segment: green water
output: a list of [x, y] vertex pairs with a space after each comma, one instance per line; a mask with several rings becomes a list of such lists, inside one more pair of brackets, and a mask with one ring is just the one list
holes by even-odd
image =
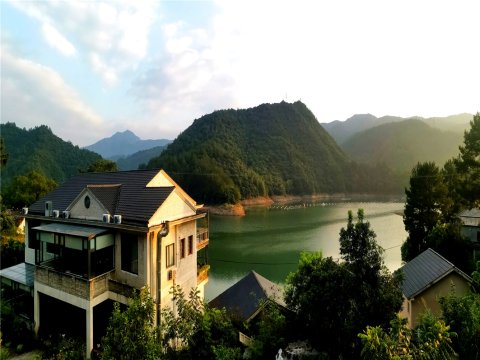
[[358, 208], [364, 208], [366, 218], [377, 235], [377, 241], [385, 250], [384, 256], [387, 267], [392, 271], [401, 266], [400, 246], [406, 237], [402, 217], [394, 212], [403, 211], [404, 203], [383, 203], [379, 202], [359, 203], [326, 203], [313, 206], [295, 206], [280, 208], [258, 208], [248, 209], [245, 217], [232, 217], [210, 216], [210, 227], [209, 260], [211, 267], [209, 274], [209, 281], [206, 286], [206, 299], [210, 300], [247, 274], [251, 269], [275, 282], [283, 283], [288, 273], [296, 269], [300, 251], [320, 251], [326, 256], [339, 257], [339, 230], [346, 226], [348, 210], [352, 210], [355, 215]]

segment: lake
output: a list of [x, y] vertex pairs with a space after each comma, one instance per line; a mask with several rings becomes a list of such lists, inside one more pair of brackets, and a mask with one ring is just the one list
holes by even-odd
[[210, 216], [210, 241], [208, 251], [211, 268], [205, 294], [206, 300], [210, 300], [247, 274], [250, 270], [254, 270], [274, 282], [283, 283], [287, 275], [297, 268], [300, 251], [321, 251], [324, 255], [339, 259], [339, 230], [347, 224], [348, 210], [352, 210], [355, 216], [358, 208], [364, 209], [365, 217], [377, 235], [377, 243], [385, 249], [384, 257], [385, 263], [392, 272], [401, 266], [401, 258], [400, 247], [407, 236], [401, 216], [397, 214], [404, 209], [404, 203], [380, 202], [340, 202], [270, 207], [247, 208], [246, 217]]

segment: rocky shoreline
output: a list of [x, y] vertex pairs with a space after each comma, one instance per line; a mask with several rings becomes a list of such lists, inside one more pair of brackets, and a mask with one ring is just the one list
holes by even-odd
[[[329, 201], [367, 201], [378, 200], [379, 195], [365, 194], [348, 194], [338, 193], [336, 194], [318, 194], [298, 196], [290, 195], [266, 197], [260, 197], [242, 200], [240, 203], [235, 204], [213, 205], [206, 205], [205, 208], [207, 208], [212, 215], [231, 216], [245, 216], [246, 209], [253, 207], [268, 207], [274, 205], [285, 205], [292, 204], [311, 203]], [[385, 196], [383, 201], [400, 201], [398, 194], [397, 195]]]

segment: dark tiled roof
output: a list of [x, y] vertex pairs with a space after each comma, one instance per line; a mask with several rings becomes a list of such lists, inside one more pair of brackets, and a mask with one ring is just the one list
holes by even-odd
[[403, 294], [409, 299], [416, 296], [432, 285], [451, 273], [455, 272], [469, 281], [472, 281], [466, 274], [457, 268], [450, 262], [433, 250], [429, 248], [407, 263], [398, 270], [403, 272], [404, 280], [402, 287]]
[[[99, 188], [95, 189], [94, 193], [105, 206], [112, 208], [112, 215], [117, 214], [122, 215], [122, 223], [129, 224], [145, 224], [162, 204], [174, 189], [173, 187], [145, 187], [160, 170], [138, 170], [136, 171], [113, 172], [97, 173], [86, 173], [72, 178], [68, 180], [63, 184], [29, 207], [29, 214], [44, 215], [44, 201], [52, 201], [52, 209], [64, 211], [87, 186], [93, 189], [92, 185], [110, 185], [107, 190], [102, 192]], [[111, 184], [120, 185], [115, 189]], [[115, 202], [115, 210], [113, 208]]]
[[87, 185], [88, 188], [95, 196], [105, 207], [111, 215], [114, 215], [117, 207], [118, 202], [121, 189], [121, 185]]
[[243, 321], [249, 320], [259, 308], [262, 302], [269, 299], [274, 301], [281, 306], [286, 307], [283, 297], [283, 289], [278, 285], [265, 278], [252, 270], [250, 273], [212, 300], [209, 305], [215, 308], [224, 308], [238, 320]]

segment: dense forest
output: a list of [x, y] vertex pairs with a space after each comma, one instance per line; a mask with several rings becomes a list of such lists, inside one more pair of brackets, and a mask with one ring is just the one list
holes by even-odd
[[89, 165], [97, 160], [101, 159], [101, 156], [89, 150], [81, 149], [69, 142], [66, 142], [52, 133], [51, 129], [44, 125], [33, 128], [28, 130], [17, 127], [15, 123], [0, 124], [0, 133], [4, 143], [5, 153], [8, 154], [8, 160], [1, 173], [2, 181], [2, 188], [11, 182], [15, 176], [21, 175], [25, 175], [35, 170], [39, 172], [43, 175], [60, 183], [76, 174], [81, 170], [87, 169]]
[[239, 110], [221, 110], [199, 118], [174, 141], [160, 156], [150, 160], [146, 168], [163, 168], [190, 194], [199, 201], [210, 203], [232, 203], [242, 199], [260, 196], [293, 194], [297, 195], [321, 193], [370, 192], [384, 193], [401, 192], [402, 188], [389, 169], [383, 165], [366, 166], [352, 162], [320, 124], [310, 110], [301, 101], [291, 104], [284, 102], [276, 104], [264, 104], [254, 108]]
[[418, 162], [433, 161], [439, 164], [443, 164], [458, 153], [458, 147], [462, 143], [463, 133], [444, 131], [434, 128], [419, 120], [410, 119], [397, 122], [383, 124], [353, 135], [341, 145], [345, 151], [353, 160], [370, 163], [386, 163], [395, 171], [400, 173], [409, 174], [411, 170]]

